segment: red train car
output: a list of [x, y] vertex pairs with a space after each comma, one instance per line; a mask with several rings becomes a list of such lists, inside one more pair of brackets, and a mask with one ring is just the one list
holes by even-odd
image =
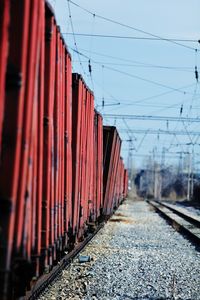
[[[5, 71], [7, 74], [6, 86], [4, 92], [3, 131], [0, 172], [0, 199], [1, 197], [0, 222], [1, 231], [0, 240], [0, 247], [1, 257], [0, 268], [2, 273], [0, 281], [2, 294], [3, 299], [8, 288], [11, 260], [13, 255], [17, 257], [16, 261], [22, 260], [30, 257], [30, 249], [31, 237], [27, 236], [30, 231], [31, 218], [30, 207], [30, 183], [33, 178], [31, 174], [32, 167], [33, 147], [32, 135], [33, 121], [33, 112], [36, 108], [36, 104], [34, 100], [38, 91], [35, 82], [39, 68], [39, 47], [42, 38], [41, 25], [44, 19], [42, 12], [44, 7], [44, 3], [40, 1], [22, 1], [18, 3], [11, 1], [8, 14], [10, 20], [8, 42], [9, 52]], [[28, 267], [27, 263], [21, 262], [27, 269]], [[26, 210], [29, 215], [24, 215]], [[18, 254], [23, 251], [23, 255]], [[6, 4], [10, 1], [4, 1]], [[24, 239], [22, 237], [24, 231]]]
[[103, 127], [103, 118], [94, 108], [94, 96], [79, 74], [72, 74], [71, 58], [63, 38], [57, 25], [53, 11], [46, 1], [42, 0], [4, 1], [0, 2], [1, 13], [0, 18], [0, 160], [0, 289], [1, 299], [10, 299], [23, 296], [30, 285], [32, 278], [36, 279], [45, 272], [49, 272], [54, 264], [63, 256], [64, 251], [74, 245], [77, 240], [82, 239], [91, 224], [97, 223], [100, 217], [110, 215], [120, 203], [123, 197], [127, 192], [127, 174], [120, 156], [121, 141], [115, 127]]
[[98, 220], [99, 216], [100, 218], [101, 211], [103, 207], [103, 155], [103, 119], [101, 115], [96, 111], [95, 112], [95, 118], [94, 123], [95, 125], [94, 130], [95, 128], [94, 137], [94, 149], [95, 147], [94, 156], [94, 169], [96, 170], [96, 174], [94, 176], [95, 185], [93, 186], [95, 187], [94, 192], [94, 199], [93, 210], [91, 214], [90, 212], [90, 220], [93, 221]]
[[118, 171], [120, 160], [121, 139], [120, 138], [118, 133], [116, 127], [112, 126], [104, 126], [103, 129], [103, 183], [104, 187], [103, 194], [103, 214], [107, 216], [109, 216], [113, 211], [115, 207], [115, 201], [116, 203], [115, 194], [116, 183], [119, 177], [120, 176]]
[[117, 208], [120, 204], [121, 202], [124, 198], [123, 189], [124, 191], [124, 166], [123, 159], [120, 157], [118, 164], [117, 171], [117, 175], [115, 183], [114, 198], [114, 207]]
[[99, 216], [102, 205], [102, 173], [103, 141], [102, 139], [103, 135], [103, 123], [101, 115], [94, 111], [94, 98], [93, 93], [89, 90], [80, 74], [73, 74], [73, 90], [72, 113], [72, 179], [73, 227], [72, 238], [76, 239], [82, 237], [87, 228], [89, 223], [96, 220]]
[[128, 171], [126, 168], [124, 171], [124, 180], [123, 187], [124, 185], [123, 192], [124, 197], [125, 199], [128, 195]]
[[[88, 138], [92, 140], [92, 130], [91, 121], [90, 123], [87, 115], [93, 113], [93, 101], [87, 88], [82, 78], [79, 74], [73, 74], [72, 81], [73, 92], [72, 95], [72, 110], [73, 114], [72, 123], [72, 212], [73, 216], [72, 237], [75, 241], [78, 236], [83, 234], [84, 230], [84, 223], [83, 219], [87, 212], [86, 205], [86, 200], [85, 196], [86, 188], [85, 184], [86, 174], [86, 155], [87, 153], [86, 144], [88, 144]], [[90, 112], [86, 113], [86, 104], [88, 108], [92, 107]], [[90, 119], [93, 123], [93, 114]], [[89, 138], [87, 135], [87, 130], [90, 134]]]
[[[1, 274], [0, 287], [2, 299], [8, 297], [7, 291], [10, 283], [16, 287], [15, 295], [22, 295], [28, 283], [33, 276], [38, 276], [46, 269], [51, 267], [54, 261], [59, 259], [61, 251], [66, 247], [68, 239], [67, 235], [69, 227], [72, 226], [71, 201], [71, 83], [71, 59], [63, 39], [56, 24], [55, 18], [50, 7], [44, 1], [39, 0], [35, 1], [22, 1], [18, 3], [5, 1], [3, 18], [1, 22], [4, 26], [0, 36], [5, 58], [8, 50], [7, 64], [5, 59], [1, 69], [1, 109], [0, 132], [2, 139], [1, 143], [0, 178], [0, 225], [2, 229], [0, 236], [0, 246], [1, 260], [0, 264]], [[10, 29], [8, 34], [7, 27], [10, 18]], [[5, 73], [7, 73], [7, 81], [5, 85]]]

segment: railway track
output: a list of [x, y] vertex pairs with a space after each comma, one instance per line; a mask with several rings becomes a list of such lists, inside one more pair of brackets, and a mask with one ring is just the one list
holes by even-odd
[[88, 234], [88, 235], [83, 241], [78, 243], [74, 248], [61, 259], [55, 267], [53, 267], [51, 271], [47, 274], [42, 275], [36, 282], [32, 283], [32, 285], [31, 290], [27, 292], [25, 298], [24, 296], [24, 300], [33, 300], [37, 299], [42, 292], [61, 274], [62, 270], [63, 270], [69, 267], [72, 262], [77, 256], [84, 248], [95, 236], [104, 225], [106, 221], [102, 221], [97, 227], [94, 232]]
[[200, 245], [200, 216], [198, 216], [190, 212], [186, 209], [175, 205], [159, 201], [151, 200], [147, 200], [148, 203], [159, 213], [165, 218], [169, 221], [176, 230], [181, 232], [184, 234], [186, 234], [191, 241], [195, 242], [195, 244]]

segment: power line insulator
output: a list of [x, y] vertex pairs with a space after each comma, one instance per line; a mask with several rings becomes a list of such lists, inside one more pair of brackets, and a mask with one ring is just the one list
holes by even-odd
[[198, 76], [199, 78], [198, 73], [197, 66], [195, 66], [195, 76], [197, 83], [198, 81]]
[[183, 105], [181, 105], [180, 112], [180, 117], [182, 115], [183, 111]]
[[92, 73], [92, 69], [91, 64], [89, 59], [88, 63], [88, 67], [90, 75]]

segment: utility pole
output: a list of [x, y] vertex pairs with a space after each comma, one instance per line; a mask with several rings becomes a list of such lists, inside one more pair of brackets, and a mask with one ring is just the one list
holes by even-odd
[[181, 175], [182, 177], [183, 169], [183, 153], [181, 150], [180, 154], [178, 168], [178, 175]]
[[158, 165], [155, 161], [155, 167], [154, 171], [155, 169], [154, 175], [155, 173], [154, 178], [154, 198], [156, 199], [160, 199], [161, 197], [161, 170], [159, 164]]
[[131, 181], [131, 188], [132, 186], [132, 174], [133, 176], [132, 171], [133, 164], [132, 161], [132, 156], [133, 146], [133, 142], [131, 138], [130, 137], [129, 144], [128, 159], [127, 164], [128, 168], [129, 178]]
[[194, 144], [193, 146], [192, 151], [192, 155], [191, 170], [191, 190], [190, 199], [194, 198], [193, 197], [194, 187]]
[[155, 158], [155, 147], [154, 146], [153, 151], [152, 155], [153, 153], [152, 163], [153, 163], [152, 168], [152, 172], [153, 174], [152, 173], [153, 177], [152, 175], [153, 179], [153, 188], [154, 198], [156, 198], [156, 173]]
[[190, 191], [191, 177], [191, 153], [189, 153], [188, 158], [188, 177], [187, 192], [187, 199], [189, 202], [190, 198]]
[[154, 148], [153, 151], [153, 156], [154, 172], [154, 198], [157, 199], [160, 197], [160, 186], [159, 182], [160, 176], [159, 177], [160, 173], [158, 164], [155, 159], [156, 150], [158, 149]]
[[165, 163], [165, 153], [166, 149], [167, 148], [163, 147], [162, 152], [161, 166], [162, 169], [164, 169]]
[[188, 181], [187, 194], [187, 198], [188, 202], [193, 196], [194, 186], [194, 143], [187, 143], [191, 145], [192, 145], [192, 153], [189, 152], [188, 170]]
[[154, 163], [154, 198], [157, 199], [158, 199], [158, 192], [157, 194], [158, 190], [158, 176], [157, 165], [155, 161]]

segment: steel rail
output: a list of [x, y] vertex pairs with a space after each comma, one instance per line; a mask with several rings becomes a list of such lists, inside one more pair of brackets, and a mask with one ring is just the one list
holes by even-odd
[[194, 241], [196, 245], [200, 246], [200, 216], [193, 214], [185, 209], [178, 206], [163, 202], [159, 201], [151, 200], [147, 200], [148, 203], [162, 216], [169, 221], [172, 226], [178, 231], [186, 235], [193, 243]]
[[83, 241], [78, 243], [73, 250], [72, 250], [61, 259], [55, 267], [47, 274], [43, 274], [36, 282], [32, 284], [32, 287], [30, 291], [27, 291], [26, 296], [25, 294], [24, 300], [36, 300], [41, 294], [53, 281], [57, 279], [57, 277], [61, 274], [62, 270], [63, 270], [69, 267], [71, 263], [76, 257], [84, 248], [96, 235], [99, 231], [104, 226], [106, 219], [100, 223], [97, 227], [94, 232], [88, 234], [88, 235]]

